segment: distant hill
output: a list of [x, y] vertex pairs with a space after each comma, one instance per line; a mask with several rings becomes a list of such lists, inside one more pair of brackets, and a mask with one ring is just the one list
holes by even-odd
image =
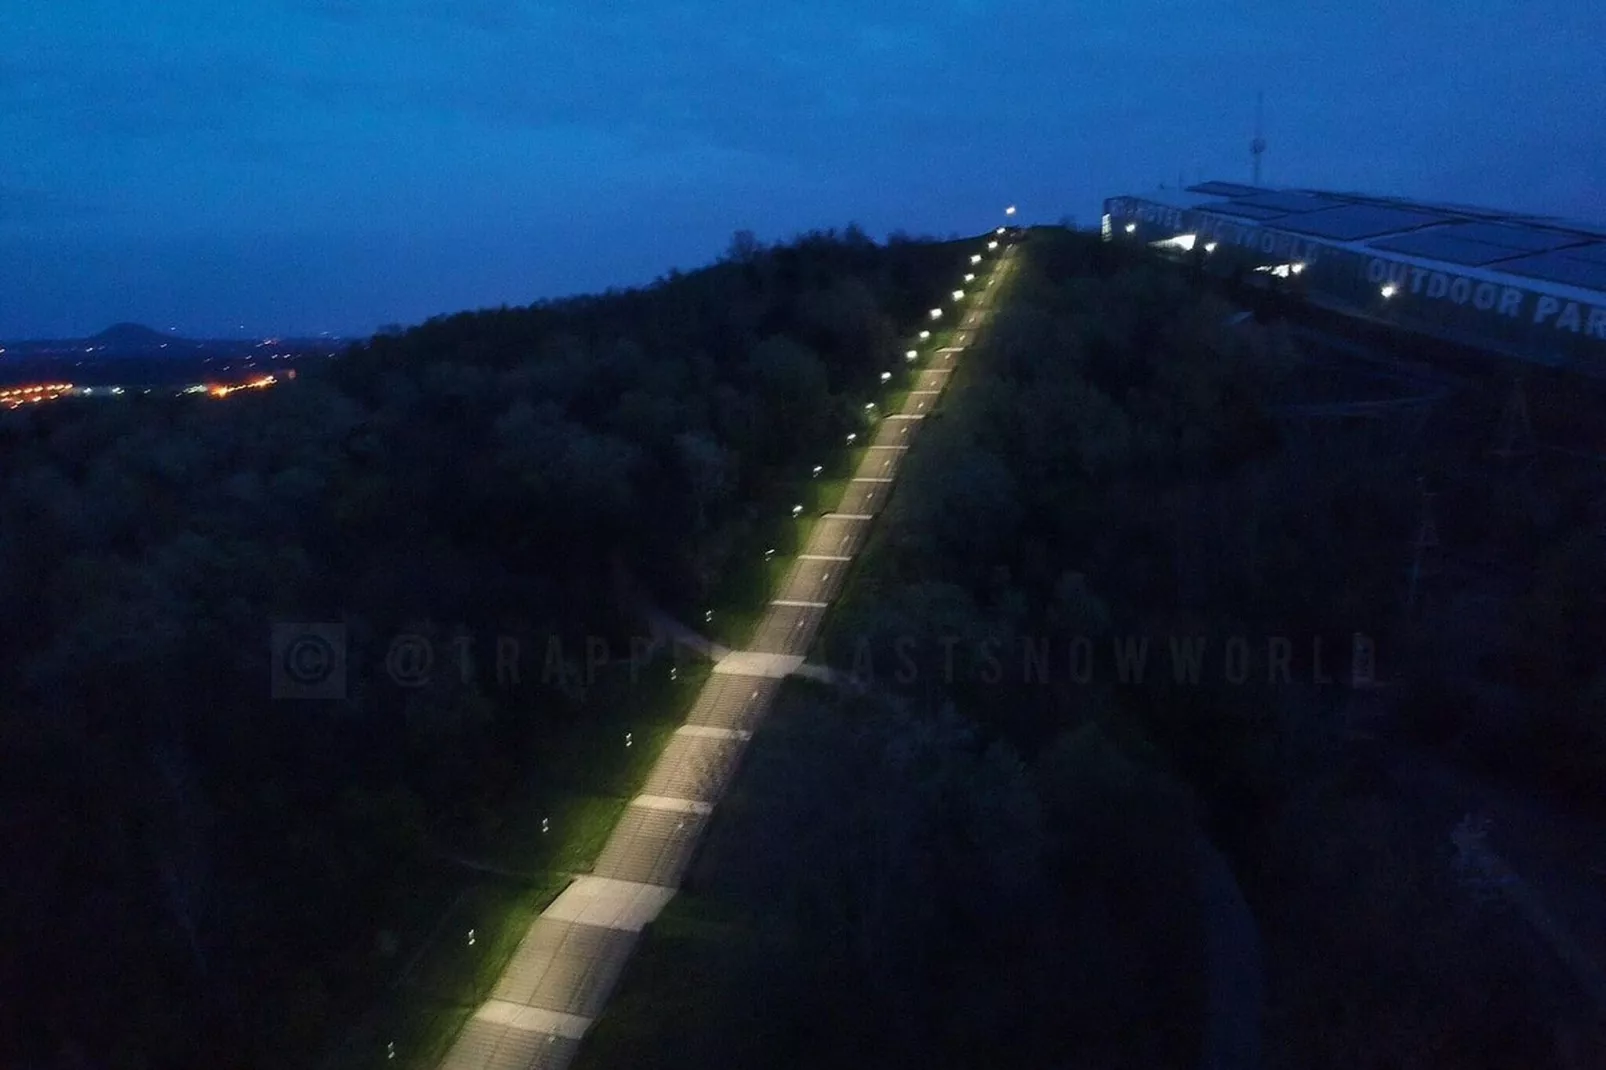
[[290, 369], [292, 361], [333, 356], [348, 343], [337, 338], [219, 339], [194, 339], [163, 332], [141, 324], [122, 322], [89, 337], [76, 339], [8, 341], [0, 338], [0, 386], [46, 381], [65, 381], [89, 386], [188, 383], [248, 377]]
[[257, 343], [240, 341], [214, 343], [185, 338], [135, 323], [123, 322], [113, 325], [90, 337], [73, 339], [0, 340], [8, 364], [31, 359], [59, 359], [63, 358], [123, 361], [131, 358], [172, 359], [214, 354], [219, 355], [247, 351]]
[[87, 339], [88, 343], [98, 346], [104, 345], [116, 349], [147, 350], [177, 343], [188, 346], [196, 345], [192, 341], [176, 337], [137, 323], [118, 323]]

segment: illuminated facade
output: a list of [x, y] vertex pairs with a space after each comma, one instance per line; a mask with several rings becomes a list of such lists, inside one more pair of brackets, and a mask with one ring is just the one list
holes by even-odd
[[1196, 264], [1207, 273], [1279, 291], [1332, 311], [1523, 360], [1606, 376], [1606, 227], [1469, 207], [1303, 190], [1273, 190], [1212, 181], [1177, 192], [1111, 198], [1105, 202], [1105, 241], [1143, 243], [1161, 254]]

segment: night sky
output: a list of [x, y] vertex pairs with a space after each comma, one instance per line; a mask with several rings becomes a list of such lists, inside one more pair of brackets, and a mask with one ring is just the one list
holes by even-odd
[[489, 0], [3, 0], [0, 4], [0, 338], [83, 335], [124, 319], [196, 336], [355, 333], [447, 312], [640, 283], [717, 258], [742, 227], [768, 240], [855, 221], [873, 235], [973, 233], [999, 223], [1002, 205], [1016, 201], [1026, 222], [1096, 222], [1101, 198], [1209, 176], [1247, 181], [1256, 89], [1266, 91], [1266, 182], [1411, 195], [1595, 219], [1605, 216], [1606, 5], [1575, 0], [1268, 2], [985, 3], [979, 0], [542, 4]]

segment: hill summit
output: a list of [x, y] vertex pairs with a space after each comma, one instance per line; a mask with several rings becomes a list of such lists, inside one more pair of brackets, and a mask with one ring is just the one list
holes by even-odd
[[132, 323], [117, 323], [86, 340], [93, 343], [119, 348], [136, 348], [140, 349], [157, 347], [163, 344], [183, 340], [140, 324]]

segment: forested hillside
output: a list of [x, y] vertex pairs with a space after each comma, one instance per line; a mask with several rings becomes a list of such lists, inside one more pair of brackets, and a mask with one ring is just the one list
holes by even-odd
[[[1599, 714], [1600, 660], [1580, 652], [1602, 626], [1601, 550], [1589, 476], [1548, 462], [1511, 466], [1491, 457], [1510, 380], [1481, 367], [1428, 418], [1306, 420], [1277, 415], [1283, 402], [1311, 396], [1332, 378], [1280, 324], [1243, 323], [1233, 306], [1168, 266], [1125, 257], [1085, 236], [1043, 234], [1023, 247], [1023, 273], [941, 424], [913, 453], [879, 539], [830, 630], [829, 657], [934, 714], [945, 701], [1032, 760], [1068, 732], [1093, 732], [1187, 786], [1207, 834], [1230, 855], [1265, 934], [1270, 1066], [1563, 1067], [1567, 1044], [1594, 1014], [1583, 1001], [1569, 937], [1539, 937], [1522, 911], [1490, 901], [1472, 855], [1458, 848], [1468, 808], [1490, 804], [1476, 785], [1509, 787], [1548, 808], [1550, 822], [1598, 815], [1606, 740]], [[1579, 385], [1532, 377], [1536, 424], [1549, 431]], [[1412, 549], [1422, 537], [1424, 487], [1437, 492], [1437, 523], [1413, 596]], [[1589, 894], [1583, 866], [1536, 896]], [[1444, 790], [1432, 762], [1463, 768], [1466, 791]], [[1599, 864], [1593, 838], [1568, 825], [1573, 851]], [[1353, 663], [1354, 634], [1368, 642], [1373, 660]], [[1586, 910], [1569, 919], [1578, 933], [1600, 921]], [[1121, 656], [1146, 643], [1147, 664]], [[1354, 670], [1377, 689], [1351, 687]]]
[[[1320, 366], [1283, 321], [1257, 322], [1180, 271], [1080, 235], [1037, 229], [1019, 251], [1020, 271], [901, 467], [898, 484], [815, 649], [865, 690], [854, 699], [795, 689], [760, 735], [687, 892], [668, 909], [583, 1054], [584, 1066], [812, 1065], [900, 1058], [922, 1065], [1208, 1066], [1206, 1006], [1260, 1025], [1266, 1067], [1585, 1068], [1606, 1037], [1587, 995], [1589, 958], [1600, 953], [1587, 863], [1600, 864], [1597, 778], [1605, 771], [1598, 660], [1582, 651], [1601, 628], [1600, 543], [1586, 476], [1548, 464], [1506, 465], [1490, 456], [1509, 382], [1482, 368], [1426, 418], [1304, 419], [1284, 405], [1356, 390], [1356, 369]], [[1506, 786], [1529, 805], [1527, 828], [1549, 841], [1530, 866], [1515, 824], [1496, 849], [1513, 853], [1523, 884], [1490, 879], [1476, 817]], [[1249, 934], [1206, 888], [1194, 849], [1202, 835], [1226, 854], [1253, 914]], [[1410, 570], [1425, 485], [1439, 491], [1440, 524], [1413, 592]], [[1213, 971], [1206, 945], [1261, 964], [1264, 992]], [[1553, 421], [1577, 383], [1533, 381], [1536, 423]], [[1553, 925], [1534, 902], [1578, 907]], [[1369, 642], [1373, 660], [1352, 660], [1355, 633]]]
[[[896, 358], [895, 341], [960, 264], [957, 248], [919, 240], [874, 244], [851, 226], [767, 250], [742, 234], [721, 263], [627, 292], [450, 316], [357, 346], [326, 368], [258, 395], [58, 405], [0, 415], [0, 589], [4, 594], [0, 775], [0, 1061], [73, 1059], [120, 1067], [307, 1066], [398, 968], [391, 934], [446, 904], [416, 901], [418, 888], [444, 887], [437, 860], [499, 825], [509, 793], [562, 774], [541, 744], [598, 712], [599, 695], [541, 672], [548, 636], [563, 636], [574, 660], [586, 635], [608, 639], [617, 662], [640, 627], [632, 591], [684, 610], [702, 606], [772, 525], [770, 498], [807, 475], [861, 418], [863, 396]], [[287, 621], [343, 623], [352, 642], [344, 700], [272, 699], [269, 627]], [[401, 688], [382, 671], [387, 642], [398, 633], [474, 638], [483, 652], [504, 635], [523, 641], [526, 658], [518, 681], [437, 672], [428, 688]]]

